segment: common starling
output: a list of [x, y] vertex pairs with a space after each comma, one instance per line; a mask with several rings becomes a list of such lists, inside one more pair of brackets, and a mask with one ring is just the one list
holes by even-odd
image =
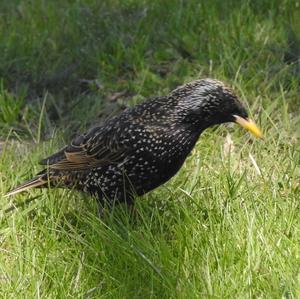
[[203, 131], [210, 126], [228, 122], [236, 122], [259, 138], [263, 136], [254, 122], [250, 120], [244, 107], [232, 90], [219, 81], [212, 79], [203, 79], [188, 83], [177, 88], [166, 96], [153, 98], [126, 110], [120, 114], [91, 129], [86, 133], [77, 137], [67, 146], [53, 155], [39, 162], [47, 167], [35, 177], [12, 190], [6, 195], [12, 195], [34, 187], [45, 187], [49, 185], [55, 187], [73, 188], [90, 194], [98, 199], [100, 203], [125, 202], [131, 204], [135, 195], [142, 195], [166, 182], [178, 172]]

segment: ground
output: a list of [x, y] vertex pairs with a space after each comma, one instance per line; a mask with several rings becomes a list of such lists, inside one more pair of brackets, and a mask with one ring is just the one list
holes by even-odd
[[[300, 298], [300, 150], [300, 113], [299, 102], [300, 80], [300, 1], [179, 1], [118, 0], [112, 1], [81, 0], [75, 1], [11, 1], [0, 2], [0, 194], [4, 195], [8, 190], [41, 169], [36, 162], [58, 149], [77, 132], [147, 97], [165, 94], [178, 85], [197, 78], [211, 77], [226, 81], [247, 105], [252, 116], [263, 130], [265, 138], [258, 141], [237, 126], [223, 126], [206, 130], [179, 173], [165, 185], [137, 200], [136, 209], [133, 213], [119, 206], [99, 220], [95, 201], [79, 193], [63, 190], [33, 190], [10, 199], [0, 196], [0, 298]], [[4, 212], [11, 205], [31, 200], [35, 199], [13, 210]]]

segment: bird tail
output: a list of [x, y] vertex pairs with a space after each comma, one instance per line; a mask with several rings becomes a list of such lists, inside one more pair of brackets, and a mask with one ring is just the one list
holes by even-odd
[[35, 177], [34, 178], [23, 183], [7, 193], [3, 196], [6, 197], [11, 196], [19, 193], [32, 188], [41, 187], [47, 184], [48, 182], [47, 178], [44, 173]]

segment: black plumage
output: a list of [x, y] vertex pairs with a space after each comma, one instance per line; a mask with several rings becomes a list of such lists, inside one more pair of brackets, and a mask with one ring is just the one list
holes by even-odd
[[193, 148], [201, 133], [210, 126], [227, 122], [237, 122], [256, 135], [260, 135], [258, 128], [248, 118], [247, 112], [235, 94], [221, 82], [213, 79], [203, 79], [194, 81], [179, 87], [166, 96], [150, 99], [132, 108], [126, 109], [119, 115], [107, 120], [101, 125], [76, 138], [67, 146], [53, 155], [40, 162], [47, 167], [34, 178], [11, 191], [8, 195], [14, 194], [33, 187], [45, 187], [49, 185], [77, 189], [97, 197], [100, 202], [106, 201], [110, 202], [114, 201], [131, 203], [134, 195], [142, 195], [166, 182], [176, 174]]

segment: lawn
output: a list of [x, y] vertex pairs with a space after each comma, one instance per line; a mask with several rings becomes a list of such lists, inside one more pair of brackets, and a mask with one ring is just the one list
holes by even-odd
[[[120, 1], [77, 0], [27, 1], [0, 1], [0, 273], [0, 298], [300, 298], [300, 21], [300, 2], [295, 0], [227, 1], [134, 0]], [[8, 190], [41, 170], [38, 161], [61, 147], [78, 132], [151, 96], [163, 95], [182, 83], [211, 76], [227, 82], [246, 104], [252, 117], [264, 131], [264, 140], [257, 140], [236, 125], [225, 125], [205, 131], [180, 172], [166, 184], [144, 196], [136, 199], [136, 209], [134, 215], [122, 205], [98, 219], [95, 200], [76, 192], [59, 189], [32, 190], [11, 198], [2, 197]]]

